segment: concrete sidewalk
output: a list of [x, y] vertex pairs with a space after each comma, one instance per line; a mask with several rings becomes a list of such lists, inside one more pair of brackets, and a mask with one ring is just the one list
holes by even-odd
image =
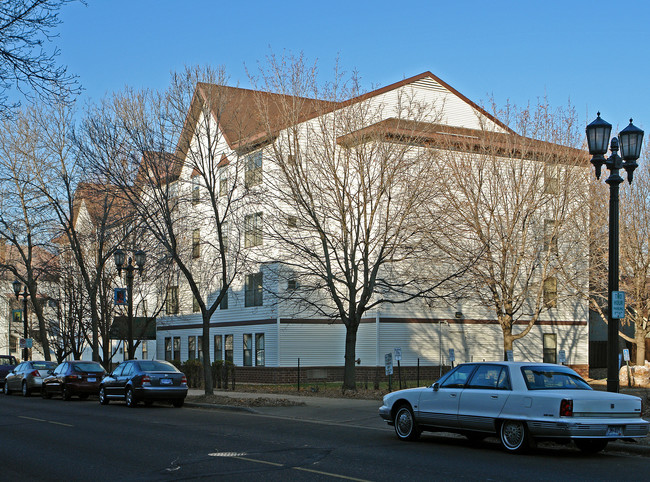
[[[195, 403], [187, 400], [185, 406], [197, 408], [245, 411], [254, 414], [284, 418], [322, 424], [339, 424], [344, 426], [392, 432], [394, 427], [388, 426], [378, 415], [378, 409], [381, 404], [379, 400], [322, 397], [310, 395], [299, 395], [268, 393], [215, 390], [215, 395], [241, 400], [262, 398], [273, 399], [282, 399], [301, 404], [292, 406], [257, 406], [253, 407], [245, 406], [223, 405], [208, 403]], [[649, 437], [632, 441], [615, 441], [609, 443], [606, 451], [634, 453], [645, 456], [650, 456], [650, 435]], [[194, 396], [204, 395], [204, 391], [200, 389], [190, 389], [187, 395]]]

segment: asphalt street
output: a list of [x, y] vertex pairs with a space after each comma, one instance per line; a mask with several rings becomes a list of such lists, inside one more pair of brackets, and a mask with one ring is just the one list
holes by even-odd
[[335, 400], [316, 399], [303, 406], [236, 409], [186, 407], [178, 409], [163, 405], [130, 409], [120, 402], [101, 407], [96, 400], [65, 402], [59, 399], [45, 400], [36, 397], [0, 396], [0, 444], [4, 454], [0, 471], [3, 480], [250, 480], [255, 477], [265, 480], [445, 480], [453, 479], [546, 480], [561, 478], [575, 480], [646, 480], [648, 460], [643, 454], [618, 448], [593, 456], [585, 456], [571, 446], [542, 446], [531, 454], [519, 456], [504, 453], [495, 439], [473, 445], [462, 437], [447, 435], [424, 435], [419, 443], [398, 442], [391, 427], [386, 426], [377, 415], [377, 401], [348, 400], [343, 405]]

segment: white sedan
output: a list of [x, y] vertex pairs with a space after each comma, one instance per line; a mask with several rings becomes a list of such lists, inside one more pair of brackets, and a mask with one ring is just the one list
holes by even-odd
[[416, 440], [423, 431], [453, 432], [463, 434], [476, 441], [496, 433], [507, 452], [523, 452], [537, 439], [565, 441], [573, 440], [578, 448], [586, 452], [594, 453], [604, 449], [610, 440], [646, 437], [650, 424], [642, 418], [642, 403], [640, 397], [593, 390], [576, 372], [562, 365], [519, 362], [484, 362], [460, 364], [429, 387], [401, 390], [385, 395], [379, 414], [390, 425], [394, 425], [397, 436], [403, 440]]

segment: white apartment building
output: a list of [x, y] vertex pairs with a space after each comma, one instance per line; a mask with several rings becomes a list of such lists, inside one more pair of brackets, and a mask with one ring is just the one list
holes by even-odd
[[[242, 205], [243, 233], [228, 232], [228, 242], [242, 243], [256, 249], [255, 261], [232, 285], [226, 301], [213, 315], [210, 325], [210, 354], [201, 353], [202, 318], [181, 275], [167, 287], [167, 308], [157, 321], [156, 356], [161, 359], [189, 360], [209, 356], [211, 360], [229, 360], [239, 367], [251, 367], [249, 380], [263, 380], [253, 375], [255, 367], [270, 382], [273, 373], [282, 373], [300, 366], [310, 370], [314, 377], [344, 365], [346, 328], [339, 320], [306, 314], [277, 295], [295, 288], [296, 281], [279, 276], [278, 256], [282, 249], [265, 238], [262, 242], [263, 222], [270, 219], [262, 202]], [[294, 125], [281, 124], [261, 128], [261, 123], [252, 121], [259, 113], [259, 103], [273, 96], [251, 90], [198, 84], [195, 103], [213, 89], [221, 89], [237, 101], [238, 110], [212, 113], [212, 128], [219, 133], [222, 156], [221, 178], [238, 175], [264, 183], [273, 171], [273, 153], [282, 148], [283, 134], [288, 129], [316, 129], [328, 112], [369, 104], [374, 109], [373, 124], [355, 126], [350, 134], [380, 126], [387, 131], [399, 135], [393, 112], [404, 96], [423, 105], [435, 106], [430, 113], [412, 119], [430, 142], [420, 148], [445, 150], [444, 156], [466, 156], [480, 163], [479, 139], [486, 131], [505, 139], [514, 134], [508, 127], [431, 73], [426, 72], [342, 103], [333, 103], [321, 110], [325, 103], [301, 99], [312, 113], [295, 119]], [[383, 304], [368, 312], [361, 322], [357, 333], [356, 352], [359, 368], [383, 373], [386, 355], [400, 349], [402, 367], [429, 367], [433, 372], [440, 365], [450, 365], [451, 348], [456, 362], [504, 359], [503, 332], [494, 311], [470, 295], [460, 300], [430, 304], [418, 300], [398, 305]], [[571, 243], [581, 256], [573, 271], [585, 270], [574, 278], [583, 286], [569, 288], [554, 278], [544, 282], [545, 308], [527, 335], [513, 344], [514, 360], [558, 361], [561, 351], [568, 364], [584, 371], [588, 362], [588, 302], [579, 294], [589, 281], [586, 272], [589, 248], [578, 232]], [[178, 185], [201, 191], [190, 161], [178, 171]], [[198, 224], [192, 228], [192, 242], [209, 237]], [[195, 266], [200, 269], [210, 251], [206, 250], [195, 255]], [[242, 158], [245, 172], [233, 172], [231, 159]], [[541, 224], [538, 240], [557, 242], [542, 231], [553, 223]], [[219, 290], [218, 286], [207, 289], [208, 299], [214, 299]], [[186, 152], [201, 148], [192, 140]], [[525, 328], [525, 314], [515, 326]], [[197, 129], [190, 122], [185, 129]], [[531, 163], [540, 162], [531, 154]], [[338, 144], [347, 142], [343, 135]]]

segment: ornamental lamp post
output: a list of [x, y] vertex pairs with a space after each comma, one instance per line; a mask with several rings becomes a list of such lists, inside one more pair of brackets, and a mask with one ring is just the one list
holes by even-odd
[[[25, 285], [22, 293], [20, 293], [21, 287], [20, 281], [16, 280], [12, 284], [16, 299], [17, 301], [21, 295], [23, 298], [23, 336], [26, 342], [28, 335], [28, 331], [27, 308], [27, 297], [29, 296], [27, 292], [27, 286]], [[26, 345], [23, 351], [23, 361], [27, 361], [29, 358], [29, 350]]]
[[[135, 351], [133, 336], [133, 300], [132, 302], [133, 288], [134, 270], [136, 269], [133, 265], [133, 258], [129, 257], [127, 266], [124, 266], [126, 255], [124, 251], [120, 249], [116, 249], [114, 253], [114, 260], [120, 277], [123, 268], [126, 272], [127, 290], [127, 298], [128, 314], [127, 319], [128, 359], [134, 359]], [[138, 271], [142, 275], [146, 259], [146, 253], [141, 250], [134, 251], [134, 256]]]
[[[633, 172], [639, 166], [636, 162], [640, 155], [644, 132], [632, 124], [632, 119], [627, 127], [620, 132], [618, 137], [611, 138], [610, 150], [611, 154], [608, 159], [604, 157], [610, 137], [612, 126], [601, 118], [599, 111], [596, 119], [586, 127], [586, 132], [589, 152], [592, 156], [591, 163], [595, 166], [596, 178], [600, 179], [601, 170], [603, 163], [611, 172], [605, 182], [610, 185], [609, 218], [609, 248], [608, 271], [608, 329], [607, 352], [607, 391], [612, 392], [619, 392], [618, 356], [619, 318], [625, 316], [613, 311], [613, 293], [618, 292], [619, 286], [619, 185], [623, 182], [623, 178], [618, 174], [621, 168], [626, 170], [629, 184], [633, 182]], [[620, 147], [621, 155], [617, 154]]]

